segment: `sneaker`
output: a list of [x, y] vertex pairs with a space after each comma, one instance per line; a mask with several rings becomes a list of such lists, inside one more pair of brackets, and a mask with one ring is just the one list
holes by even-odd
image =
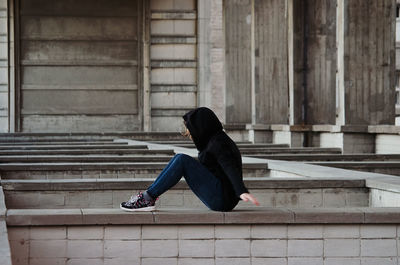
[[151, 211], [155, 210], [155, 200], [148, 201], [144, 198], [143, 193], [139, 192], [137, 195], [133, 196], [127, 201], [120, 204], [120, 208], [125, 211], [131, 211], [129, 212], [138, 211]]

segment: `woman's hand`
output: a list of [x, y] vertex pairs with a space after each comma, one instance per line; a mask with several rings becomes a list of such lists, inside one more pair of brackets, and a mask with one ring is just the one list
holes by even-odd
[[248, 193], [242, 193], [240, 196], [240, 197], [244, 202], [248, 202], [249, 201], [258, 206], [260, 205], [257, 199], [252, 195]]

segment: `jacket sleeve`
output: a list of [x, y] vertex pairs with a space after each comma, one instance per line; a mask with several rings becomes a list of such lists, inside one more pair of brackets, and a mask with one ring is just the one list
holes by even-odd
[[235, 193], [239, 198], [242, 193], [248, 193], [248, 191], [243, 182], [241, 171], [241, 170], [232, 158], [232, 155], [220, 146], [219, 150], [216, 152], [215, 156], [217, 159], [217, 161], [220, 166], [226, 175], [229, 179], [234, 189]]

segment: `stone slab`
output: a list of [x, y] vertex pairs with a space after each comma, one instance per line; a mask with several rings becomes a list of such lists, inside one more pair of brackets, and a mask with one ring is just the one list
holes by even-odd
[[379, 224], [388, 223], [400, 223], [400, 208], [384, 207], [380, 208], [366, 208], [364, 209], [365, 217], [365, 223], [381, 223]]
[[21, 210], [9, 209], [7, 212], [7, 218], [6, 216], [7, 225], [18, 226], [27, 226], [50, 225], [76, 225], [84, 223], [83, 222], [81, 209], [25, 209]]
[[294, 216], [295, 220], [295, 223], [317, 223], [321, 224], [334, 223], [364, 223], [364, 215], [363, 211], [356, 208], [316, 208], [314, 209], [293, 209]]
[[196, 210], [178, 209], [180, 210], [174, 209], [165, 209], [154, 212], [154, 222], [158, 224], [220, 224], [224, 223], [224, 214], [220, 212], [211, 211], [205, 210]]
[[[66, 191], [70, 190], [74, 191], [85, 190], [125, 190], [129, 189], [134, 190], [140, 190], [146, 188], [153, 183], [153, 179], [139, 178], [116, 178], [106, 179], [53, 179], [31, 180], [1, 180], [0, 182], [4, 190], [11, 191]], [[345, 179], [333, 179], [313, 178], [307, 179], [285, 178], [245, 178], [244, 181], [246, 187], [253, 190], [260, 189], [286, 189], [341, 188], [365, 188], [365, 181], [358, 179]], [[189, 189], [185, 181], [182, 180], [171, 189]]]
[[154, 223], [154, 218], [152, 212], [137, 212], [135, 213], [125, 212], [119, 209], [82, 209], [82, 224], [86, 225], [91, 224], [101, 225], [112, 224], [119, 224], [117, 225], [126, 224], [150, 224]]
[[266, 208], [262, 209], [256, 208], [253, 210], [236, 210], [229, 212], [224, 213], [224, 223], [229, 224], [260, 224], [273, 223], [271, 224], [278, 223], [294, 223], [294, 216], [293, 212], [283, 208]]

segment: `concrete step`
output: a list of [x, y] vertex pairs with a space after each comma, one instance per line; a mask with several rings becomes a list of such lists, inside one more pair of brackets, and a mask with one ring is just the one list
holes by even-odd
[[173, 156], [169, 154], [167, 155], [141, 154], [143, 155], [126, 155], [122, 156], [116, 155], [111, 156], [109, 155], [72, 155], [68, 156], [64, 155], [51, 155], [51, 156], [33, 155], [25, 156], [27, 155], [17, 156], [0, 156], [0, 163], [50, 163], [73, 162], [96, 162], [100, 163], [105, 162], [168, 162]]
[[19, 141], [15, 142], [10, 142], [4, 141], [6, 142], [0, 142], [1, 147], [2, 146], [15, 146], [28, 145], [26, 146], [33, 145], [100, 145], [121, 144], [126, 144], [124, 143], [116, 142], [107, 140], [101, 141], [103, 140], [95, 141], [80, 141], [74, 140], [68, 141], [70, 140], [66, 140], [64, 141], [29, 141], [23, 142]]
[[13, 146], [8, 145], [0, 146], [1, 151], [2, 150], [56, 150], [83, 149], [146, 149], [148, 145], [139, 145], [131, 146], [133, 145], [128, 145], [125, 143], [115, 143], [111, 144], [93, 145], [78, 144], [48, 145], [11, 145]]
[[342, 150], [339, 148], [323, 148], [309, 147], [306, 147], [302, 148], [240, 148], [242, 155], [246, 155], [250, 156], [256, 154], [302, 154], [300, 153], [307, 154], [341, 154]]
[[0, 133], [0, 142], [7, 141], [13, 142], [22, 141], [72, 141], [70, 140], [79, 141], [107, 140], [112, 141], [113, 139], [120, 138], [132, 139], [144, 141], [155, 140], [181, 140], [182, 136], [177, 132], [134, 132], [130, 133], [124, 132], [113, 132], [101, 133], [90, 132], [86, 133]]
[[141, 155], [139, 154], [148, 155], [174, 155], [174, 150], [165, 150], [133, 149], [120, 149], [116, 147], [115, 149], [68, 149], [58, 150], [60, 149], [48, 150], [0, 150], [0, 156], [26, 155], [28, 156], [33, 155]]
[[[128, 179], [91, 179], [69, 180], [2, 180], [1, 184], [4, 190], [6, 205], [8, 209], [59, 208], [118, 208], [120, 203], [129, 199], [131, 195], [150, 186], [154, 179]], [[264, 207], [345, 207], [368, 206], [369, 200], [369, 194], [364, 180], [322, 179], [282, 179], [260, 178], [246, 178], [244, 181], [250, 192], [256, 196]], [[162, 195], [157, 203], [159, 207], [172, 206], [189, 208], [194, 207], [206, 208], [201, 201], [190, 190], [185, 181], [182, 180], [168, 192]], [[239, 208], [252, 206], [241, 201]]]
[[[156, 178], [165, 166], [166, 166], [167, 162], [126, 162], [92, 163], [88, 162], [76, 163], [71, 162], [67, 163], [12, 163], [0, 164], [0, 173], [2, 179], [65, 179], [88, 178]], [[267, 168], [267, 164], [251, 163], [243, 164], [243, 173], [244, 177], [263, 177], [268, 176], [269, 172]]]
[[310, 164], [339, 168], [354, 170], [361, 171], [379, 173], [391, 175], [400, 176], [400, 161], [342, 161], [338, 162], [334, 161], [328, 161], [326, 162], [307, 162]]
[[265, 159], [285, 160], [292, 161], [400, 161], [400, 154], [275, 154], [271, 155], [265, 154], [251, 154], [250, 157]]

